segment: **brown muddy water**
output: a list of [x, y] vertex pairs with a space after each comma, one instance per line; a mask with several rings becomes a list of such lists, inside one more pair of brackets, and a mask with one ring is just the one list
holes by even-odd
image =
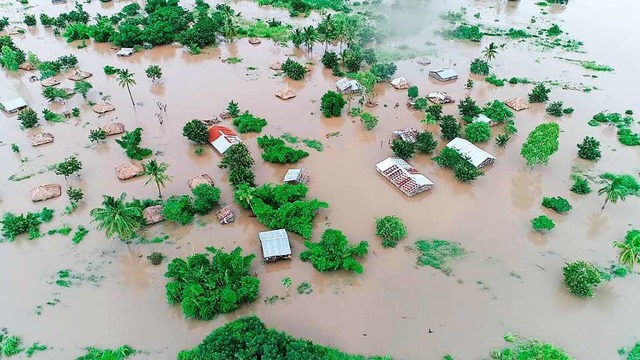
[[[448, 352], [458, 359], [479, 359], [504, 343], [502, 336], [509, 331], [555, 343], [578, 359], [617, 359], [616, 349], [635, 343], [640, 337], [637, 274], [602, 285], [596, 297], [584, 301], [568, 294], [563, 285], [561, 269], [566, 261], [584, 259], [607, 266], [617, 258], [611, 242], [622, 239], [626, 231], [638, 225], [639, 200], [633, 198], [600, 211], [602, 200], [596, 194], [580, 197], [569, 192], [571, 167], [580, 165], [595, 174], [606, 171], [638, 175], [640, 151], [620, 145], [611, 129], [589, 127], [586, 122], [600, 110], [639, 112], [636, 90], [640, 79], [635, 62], [640, 52], [631, 40], [640, 36], [635, 20], [640, 4], [633, 0], [572, 2], [565, 8], [552, 8], [546, 16], [531, 2], [455, 1], [412, 2], [389, 13], [399, 21], [394, 42], [420, 48], [430, 40], [432, 66], [424, 67], [411, 60], [397, 61], [398, 73], [420, 87], [421, 94], [443, 89], [458, 99], [464, 98], [469, 63], [491, 41], [506, 44], [493, 64], [498, 77], [524, 77], [597, 87], [591, 94], [554, 87], [550, 97], [575, 108], [575, 114], [559, 119], [548, 117], [540, 104], [515, 115], [519, 132], [504, 150], [490, 143], [482, 147], [498, 156], [495, 164], [473, 185], [457, 184], [449, 170], [439, 169], [427, 156], [418, 155], [410, 162], [437, 184], [431, 191], [408, 199], [375, 172], [374, 163], [392, 154], [387, 144], [392, 130], [408, 126], [424, 128], [417, 113], [405, 108], [406, 93], [382, 84], [377, 87], [379, 106], [372, 111], [381, 121], [371, 133], [349, 117], [324, 119], [319, 112], [319, 98], [336, 80], [319, 62], [323, 46], [317, 45], [312, 55], [266, 41], [255, 47], [244, 38], [194, 57], [177, 47], [165, 46], [120, 60], [106, 44], [92, 44], [80, 50], [40, 26], [14, 39], [19, 46], [48, 60], [71, 52], [79, 58], [79, 68], [93, 73], [90, 100], [107, 94], [117, 110], [100, 118], [76, 95], [66, 107], [81, 107], [81, 119], [58, 124], [42, 124], [41, 129], [56, 135], [55, 143], [37, 148], [28, 146], [29, 131], [21, 131], [14, 116], [0, 116], [1, 163], [0, 210], [17, 212], [36, 211], [46, 206], [56, 210], [54, 221], [42, 230], [64, 223], [87, 226], [91, 233], [78, 245], [59, 235], [0, 244], [0, 323], [29, 343], [37, 340], [54, 348], [37, 355], [43, 359], [71, 359], [81, 354], [85, 346], [112, 348], [125, 344], [150, 352], [136, 358], [174, 360], [178, 351], [198, 344], [213, 329], [242, 315], [257, 314], [269, 326], [353, 353], [388, 354], [398, 359], [439, 359]], [[152, 266], [145, 257], [154, 250], [173, 258], [200, 252], [207, 246], [243, 249], [260, 257], [257, 233], [265, 228], [243, 211], [232, 225], [220, 226], [212, 215], [201, 218], [195, 226], [177, 227], [167, 223], [148, 228], [147, 237], [168, 234], [170, 240], [161, 244], [126, 244], [107, 238], [90, 223], [89, 210], [100, 205], [103, 194], [154, 198], [155, 186], [143, 186], [146, 180], [118, 181], [112, 168], [128, 159], [113, 139], [95, 147], [87, 138], [90, 129], [117, 120], [129, 128], [144, 127], [142, 146], [154, 149], [159, 160], [170, 164], [169, 174], [175, 178], [164, 191], [165, 196], [188, 193], [187, 178], [208, 172], [222, 190], [222, 202], [233, 202], [226, 172], [216, 168], [221, 157], [209, 147], [201, 157], [180, 133], [184, 122], [194, 118], [209, 118], [223, 111], [230, 99], [270, 122], [262, 133], [279, 135], [287, 131], [298, 137], [322, 140], [326, 150], [312, 153], [299, 164], [311, 171], [310, 196], [331, 204], [317, 216], [314, 240], [328, 227], [340, 229], [354, 242], [367, 239], [371, 244], [363, 275], [321, 274], [296, 257], [304, 248], [301, 237], [292, 236], [294, 261], [266, 266], [255, 260], [252, 269], [261, 279], [261, 298], [253, 304], [209, 322], [184, 320], [179, 308], [167, 305], [164, 291], [166, 266]], [[584, 41], [586, 54], [543, 51], [530, 45], [491, 37], [477, 45], [444, 40], [432, 32], [443, 25], [436, 14], [465, 5], [470, 15], [480, 12], [480, 22], [491, 26], [525, 28], [534, 15], [540, 28], [557, 22], [571, 37]], [[37, 204], [29, 202], [29, 189], [40, 184], [65, 181], [50, 171], [16, 183], [6, 179], [12, 174], [31, 174], [76, 153], [84, 166], [80, 177], [72, 177], [68, 182], [85, 190], [85, 201], [71, 217], [62, 215], [67, 196]], [[472, 253], [454, 265], [453, 276], [415, 265], [415, 254], [402, 249], [424, 236], [459, 242]], [[553, 120], [561, 125], [560, 149], [546, 167], [527, 168], [519, 154], [521, 143], [536, 125]], [[28, 82], [29, 73], [0, 71], [0, 100], [20, 95], [39, 112], [48, 106], [61, 112], [65, 106], [46, 104], [39, 84]], [[392, 213], [404, 219], [410, 234], [396, 249], [383, 249], [374, 234], [373, 219]], [[532, 234], [529, 219], [547, 212], [539, 205], [543, 196], [567, 197], [575, 208], [567, 215], [550, 214], [558, 226], [547, 235]], [[495, 87], [480, 80], [469, 94], [480, 103], [517, 96], [525, 97], [532, 85]], [[298, 61], [315, 63], [303, 82], [277, 77], [267, 66], [292, 54]], [[101, 71], [105, 64], [129, 69], [136, 74], [137, 85], [131, 89], [137, 105], [134, 110], [125, 90]], [[245, 15], [308, 24], [318, 18], [291, 20], [285, 12], [241, 2], [231, 4]], [[603, 159], [593, 164], [576, 159], [576, 143], [589, 134], [602, 141]], [[280, 279], [290, 277], [294, 287], [306, 280], [315, 288], [311, 295], [292, 294], [287, 300], [265, 305], [262, 298], [286, 294]], [[259, 163], [254, 167], [259, 183], [280, 182], [287, 166]], [[60, 268], [98, 277], [98, 281], [78, 281], [69, 289], [52, 284]], [[442, 85], [427, 78], [427, 69], [447, 66], [462, 74], [457, 82]], [[592, 60], [615, 67], [615, 73], [594, 73], [554, 56]], [[84, 6], [91, 14], [117, 12], [126, 2], [104, 5], [96, 1]], [[143, 76], [149, 64], [160, 64], [165, 75], [158, 85]], [[34, 13], [69, 11], [73, 5], [53, 6], [32, 0]], [[20, 5], [3, 1], [0, 14], [21, 20]], [[299, 95], [285, 103], [272, 95], [287, 85]], [[167, 104], [168, 115], [161, 126], [155, 116], [157, 100]], [[254, 134], [242, 136], [256, 159], [260, 159]], [[225, 64], [219, 59], [234, 56], [244, 59], [240, 64]], [[11, 142], [23, 149], [19, 157], [10, 152]], [[445, 114], [458, 114], [456, 105], [445, 106]], [[327, 138], [323, 135], [340, 130], [340, 136]], [[62, 87], [73, 85], [61, 74]], [[56, 306], [45, 304], [59, 298]]]

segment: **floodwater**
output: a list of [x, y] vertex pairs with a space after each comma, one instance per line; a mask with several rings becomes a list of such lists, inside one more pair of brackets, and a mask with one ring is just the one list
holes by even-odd
[[[565, 8], [551, 8], [547, 16], [529, 2], [436, 1], [412, 2], [389, 13], [413, 33], [398, 32], [390, 41], [419, 48], [432, 41], [431, 67], [423, 67], [413, 60], [397, 61], [398, 73], [420, 87], [421, 94], [443, 89], [458, 99], [464, 98], [468, 64], [491, 41], [505, 43], [493, 65], [498, 77], [521, 77], [597, 87], [591, 94], [554, 87], [550, 97], [575, 108], [575, 114], [559, 119], [548, 117], [540, 104], [515, 115], [519, 132], [503, 150], [490, 143], [482, 147], [497, 156], [496, 163], [471, 185], [457, 183], [449, 170], [438, 168], [426, 155], [418, 155], [410, 162], [437, 184], [428, 192], [408, 199], [375, 172], [374, 164], [392, 153], [387, 145], [392, 130], [408, 126], [423, 127], [418, 114], [405, 108], [406, 93], [382, 84], [377, 87], [379, 107], [371, 110], [381, 121], [371, 133], [349, 117], [325, 119], [319, 113], [319, 98], [337, 80], [318, 62], [324, 47], [318, 44], [312, 54], [275, 45], [269, 40], [256, 47], [241, 39], [193, 57], [177, 47], [167, 46], [118, 59], [108, 44], [92, 44], [80, 50], [39, 26], [14, 39], [19, 46], [45, 60], [72, 53], [79, 57], [79, 68], [93, 73], [90, 99], [96, 101], [107, 94], [116, 111], [99, 118], [78, 94], [65, 105], [49, 105], [42, 97], [40, 84], [28, 82], [29, 73], [0, 73], [0, 99], [21, 96], [39, 112], [48, 106], [57, 111], [80, 106], [81, 119], [42, 125], [40, 129], [55, 134], [55, 143], [37, 148], [29, 147], [28, 138], [35, 131], [21, 131], [14, 116], [1, 116], [0, 129], [1, 150], [0, 210], [17, 212], [36, 211], [45, 206], [56, 209], [56, 217], [43, 230], [65, 223], [88, 226], [90, 234], [78, 245], [59, 235], [0, 244], [0, 323], [29, 343], [37, 340], [54, 348], [37, 355], [41, 359], [69, 359], [80, 355], [86, 346], [113, 348], [125, 344], [148, 351], [137, 359], [174, 359], [179, 351], [197, 345], [213, 329], [243, 315], [258, 314], [268, 326], [352, 353], [389, 355], [399, 359], [439, 359], [448, 352], [458, 360], [486, 357], [492, 348], [506, 345], [501, 337], [509, 331], [555, 343], [578, 359], [616, 359], [616, 349], [638, 341], [637, 274], [602, 285], [593, 299], [582, 300], [568, 294], [563, 286], [561, 269], [566, 261], [585, 259], [607, 267], [617, 258], [611, 242], [622, 239], [627, 230], [638, 226], [638, 200], [633, 198], [600, 211], [602, 200], [595, 193], [580, 197], [569, 192], [571, 167], [580, 166], [595, 174], [607, 172], [638, 174], [639, 149], [622, 147], [611, 129], [589, 127], [586, 122], [600, 110], [640, 112], [634, 85], [640, 81], [634, 61], [640, 54], [637, 46], [625, 46], [625, 40], [640, 37], [640, 30], [634, 23], [640, 4], [632, 0], [572, 2]], [[148, 228], [147, 237], [168, 233], [170, 241], [160, 244], [126, 244], [107, 238], [90, 223], [89, 210], [100, 205], [103, 194], [154, 198], [156, 190], [142, 179], [120, 182], [112, 169], [128, 159], [112, 138], [100, 145], [89, 144], [88, 130], [116, 120], [130, 128], [144, 127], [142, 146], [154, 149], [159, 160], [168, 163], [173, 180], [164, 191], [165, 196], [188, 193], [187, 178], [208, 172], [222, 190], [222, 202], [233, 202], [226, 171], [216, 168], [221, 157], [208, 147], [202, 156], [194, 156], [194, 146], [181, 136], [182, 125], [192, 118], [209, 118], [223, 111], [230, 100], [238, 101], [242, 109], [269, 120], [262, 134], [279, 135], [286, 132], [324, 142], [324, 152], [313, 151], [299, 164], [312, 172], [309, 196], [329, 202], [330, 207], [320, 212], [315, 223], [314, 240], [328, 227], [342, 229], [352, 242], [368, 239], [370, 246], [363, 275], [322, 274], [297, 258], [304, 247], [300, 237], [292, 236], [293, 262], [261, 265], [257, 233], [265, 228], [246, 212], [238, 212], [236, 223], [222, 226], [209, 214], [187, 228], [165, 223]], [[251, 269], [261, 278], [261, 298], [253, 304], [209, 322], [184, 320], [178, 306], [169, 307], [164, 296], [165, 266], [152, 266], [145, 257], [156, 250], [172, 258], [202, 252], [206, 246], [232, 248], [239, 246], [258, 257]], [[480, 22], [491, 26], [524, 28], [535, 15], [538, 27], [547, 27], [554, 21], [573, 38], [584, 41], [585, 54], [542, 51], [528, 44], [487, 37], [480, 45], [444, 40], [432, 32], [443, 25], [436, 14], [466, 5], [468, 14], [481, 13]], [[84, 164], [80, 177], [70, 177], [69, 184], [85, 189], [85, 201], [71, 217], [62, 215], [67, 196], [37, 204], [29, 202], [29, 188], [49, 182], [65, 183], [63, 178], [49, 171], [19, 182], [7, 181], [10, 175], [36, 172], [75, 153]], [[453, 265], [453, 276], [415, 265], [415, 254], [402, 248], [424, 236], [460, 242], [471, 254]], [[560, 149], [545, 167], [527, 168], [519, 154], [521, 143], [536, 125], [552, 120], [561, 124]], [[568, 215], [549, 214], [558, 225], [547, 236], [531, 233], [529, 219], [546, 212], [540, 205], [543, 196], [568, 197], [574, 208]], [[393, 214], [404, 219], [410, 234], [396, 249], [383, 249], [374, 234], [373, 218]], [[478, 80], [470, 95], [479, 103], [527, 95], [531, 85], [507, 85], [500, 89]], [[267, 66], [288, 56], [315, 63], [303, 82], [277, 77]], [[139, 106], [133, 108], [126, 91], [101, 71], [104, 64], [128, 69], [137, 74], [132, 93]], [[291, 20], [284, 11], [262, 9], [249, 2], [231, 4], [245, 15], [306, 24], [315, 18]], [[575, 144], [589, 134], [602, 142], [603, 159], [593, 164], [578, 159]], [[258, 162], [254, 168], [259, 183], [280, 182], [287, 166]], [[60, 268], [98, 277], [98, 281], [78, 281], [69, 289], [52, 284]], [[459, 81], [442, 85], [427, 78], [427, 70], [451, 66], [462, 75]], [[616, 68], [613, 73], [594, 73], [554, 56], [598, 61]], [[289, 299], [268, 305], [261, 300], [272, 295], [286, 295], [280, 280], [288, 276], [294, 281]], [[91, 13], [114, 13], [127, 3], [93, 3], [84, 6]], [[155, 85], [143, 73], [149, 64], [160, 64], [165, 76]], [[299, 95], [285, 103], [271, 94], [288, 85]], [[69, 11], [72, 5], [36, 5], [33, 13]], [[254, 133], [242, 136], [256, 160], [260, 160]], [[13, 20], [22, 18], [18, 3], [0, 7]], [[298, 295], [294, 288], [305, 280], [315, 289], [311, 295]], [[167, 104], [168, 115], [159, 124], [157, 101]], [[244, 59], [240, 64], [225, 64], [220, 59], [233, 56]], [[11, 142], [21, 147], [20, 157], [9, 151]], [[448, 105], [444, 113], [457, 115], [457, 106]], [[325, 139], [325, 134], [336, 131], [341, 135]], [[62, 86], [73, 85], [61, 74]], [[59, 298], [56, 306], [45, 304]]]

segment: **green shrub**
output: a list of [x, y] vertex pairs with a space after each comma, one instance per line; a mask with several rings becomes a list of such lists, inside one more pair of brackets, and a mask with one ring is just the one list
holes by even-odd
[[574, 178], [574, 182], [570, 190], [571, 191], [577, 194], [583, 195], [585, 194], [589, 194], [591, 191], [588, 180], [584, 178], [577, 176]]
[[192, 200], [188, 195], [183, 195], [181, 196], [172, 196], [164, 203], [162, 211], [163, 214], [167, 220], [175, 222], [184, 225], [190, 224], [193, 220], [195, 211], [193, 207]]
[[303, 150], [291, 148], [292, 147], [287, 146], [284, 140], [271, 136], [265, 135], [256, 139], [259, 147], [264, 150], [262, 157], [264, 161], [275, 163], [295, 163], [301, 159], [306, 157], [310, 154]]
[[28, 26], [35, 26], [37, 23], [35, 15], [30, 14], [26, 14], [24, 17], [24, 24]]
[[89, 140], [92, 142], [97, 142], [101, 140], [105, 140], [107, 136], [107, 135], [106, 131], [100, 128], [92, 130], [90, 130], [89, 136]]
[[153, 252], [146, 258], [154, 265], [160, 265], [162, 261], [165, 257], [162, 253], [158, 252]]
[[236, 117], [240, 115], [240, 111], [238, 102], [231, 100], [228, 104], [226, 109], [230, 116], [232, 117]]
[[581, 144], [577, 144], [578, 149], [578, 157], [588, 160], [596, 160], [601, 157], [600, 146], [600, 142], [594, 138], [586, 136], [583, 140]]
[[368, 243], [362, 240], [357, 246], [349, 246], [347, 238], [341, 231], [333, 229], [326, 229], [322, 236], [320, 242], [315, 243], [307, 240], [304, 244], [308, 248], [300, 254], [301, 261], [310, 261], [315, 269], [322, 272], [334, 271], [342, 269], [352, 271], [357, 274], [363, 273], [363, 267], [356, 259], [362, 257], [368, 253]]
[[559, 135], [560, 129], [558, 123], [544, 123], [537, 126], [528, 136], [521, 149], [521, 155], [525, 159], [528, 166], [532, 166], [544, 164], [545, 165], [548, 163], [549, 159], [559, 148]]
[[473, 121], [473, 118], [477, 116], [481, 113], [481, 109], [471, 97], [467, 96], [465, 99], [458, 101], [458, 109], [459, 113], [467, 123]]
[[401, 139], [394, 139], [391, 144], [391, 148], [395, 155], [396, 156], [406, 160], [412, 158], [415, 153], [416, 149], [415, 144]]
[[321, 97], [321, 102], [320, 109], [324, 117], [337, 117], [341, 116], [342, 110], [347, 103], [341, 94], [333, 91], [328, 91]]
[[211, 247], [205, 248], [212, 255], [210, 260], [207, 253], [196, 254], [188, 257], [186, 261], [179, 258], [174, 259], [168, 264], [165, 276], [170, 280], [166, 285], [167, 302], [171, 305], [180, 303], [183, 315], [187, 318], [210, 320], [221, 314], [236, 311], [242, 304], [254, 302], [258, 298], [260, 279], [251, 276], [250, 267], [255, 255], [241, 256], [242, 251], [239, 247], [229, 253]]
[[142, 148], [138, 145], [142, 142], [142, 133], [143, 129], [139, 127], [131, 131], [125, 132], [123, 136], [119, 139], [114, 140], [120, 147], [125, 150], [127, 157], [136, 160], [140, 161], [152, 154], [152, 150], [146, 148]]
[[211, 212], [213, 208], [217, 205], [220, 199], [220, 190], [209, 184], [203, 183], [196, 186], [192, 191], [194, 196], [193, 205], [193, 211], [197, 214], [201, 215], [205, 215]]
[[496, 78], [498, 77], [494, 74], [488, 75], [485, 79], [486, 82], [491, 84], [497, 87], [502, 87], [505, 85], [505, 81], [504, 79]]
[[558, 213], [565, 213], [573, 209], [569, 202], [565, 199], [561, 197], [544, 197], [542, 203], [543, 206], [552, 210]]
[[119, 69], [108, 65], [103, 67], [103, 70], [106, 75], [113, 75], [117, 73], [118, 73]]
[[451, 115], [447, 115], [442, 117], [442, 119], [440, 123], [441, 135], [445, 140], [452, 140], [460, 135], [461, 130], [461, 126], [457, 120]]
[[464, 161], [454, 165], [453, 170], [455, 178], [459, 181], [464, 183], [468, 183], [474, 181], [479, 177], [485, 174], [480, 170], [467, 161]]
[[443, 272], [447, 275], [451, 275], [453, 271], [449, 265], [450, 261], [461, 258], [467, 254], [467, 251], [458, 243], [446, 241], [446, 240], [433, 239], [431, 240], [419, 240], [415, 242], [416, 249], [419, 253], [417, 260], [417, 264], [421, 266], [429, 266]]
[[620, 113], [612, 113], [600, 112], [593, 116], [592, 120], [590, 120], [588, 124], [592, 126], [597, 126], [600, 124], [604, 124], [613, 125], [619, 128], [629, 127], [634, 121], [631, 116], [627, 116], [623, 117]]
[[14, 241], [17, 236], [28, 232], [29, 240], [33, 240], [42, 236], [40, 232], [40, 226], [43, 222], [47, 223], [51, 221], [53, 217], [53, 210], [46, 207], [42, 209], [40, 213], [34, 213], [28, 212], [25, 214], [16, 215], [10, 212], [6, 212], [0, 221], [2, 225], [1, 233], [4, 238], [10, 241]]
[[563, 109], [562, 108], [562, 113], [566, 115], [570, 115], [571, 114], [575, 111], [574, 108], [570, 107], [568, 107]]
[[386, 216], [382, 218], [376, 218], [375, 222], [376, 228], [376, 235], [382, 239], [382, 247], [396, 247], [397, 243], [405, 237], [406, 237], [407, 231], [406, 227], [401, 219], [395, 216]]
[[495, 100], [490, 102], [489, 102], [481, 109], [481, 113], [483, 114], [495, 122], [505, 124], [514, 118], [514, 114], [503, 101]]
[[602, 281], [601, 275], [597, 268], [588, 262], [580, 260], [571, 263], [567, 263], [563, 270], [565, 284], [569, 292], [581, 297], [592, 297], [594, 294], [594, 290]]
[[562, 117], [563, 113], [563, 102], [561, 101], [557, 101], [549, 104], [546, 108], [546, 113], [552, 116], [557, 117]]
[[633, 133], [630, 129], [626, 128], [622, 128], [618, 130], [617, 135], [619, 142], [627, 146], [636, 146], [640, 145], [640, 135], [638, 134]]
[[191, 141], [197, 144], [207, 144], [209, 141], [209, 134], [207, 126], [203, 122], [196, 119], [194, 119], [184, 124], [182, 131], [182, 135]]
[[377, 124], [379, 119], [378, 118], [378, 117], [366, 112], [361, 112], [360, 117], [364, 125], [365, 129], [369, 131], [373, 129]]
[[476, 58], [471, 62], [470, 67], [470, 72], [477, 75], [481, 75], [484, 76], [489, 75], [490, 71], [490, 65], [485, 61], [479, 58]]
[[416, 99], [419, 95], [419, 88], [416, 86], [412, 86], [408, 88], [408, 90], [407, 94], [410, 99]]
[[245, 133], [254, 132], [258, 133], [261, 132], [262, 128], [267, 125], [267, 121], [265, 119], [256, 117], [251, 114], [247, 111], [241, 115], [233, 118], [233, 125], [237, 128], [240, 133]]
[[465, 138], [474, 143], [481, 143], [490, 140], [491, 136], [491, 129], [489, 125], [484, 122], [478, 121], [467, 125], [465, 131]]
[[418, 133], [416, 137], [415, 147], [416, 151], [421, 153], [432, 154], [438, 145], [438, 141], [434, 137], [433, 133], [426, 131]]
[[553, 24], [546, 32], [547, 36], [553, 37], [561, 35], [563, 32], [557, 24]]
[[543, 232], [552, 230], [555, 226], [554, 222], [551, 219], [544, 215], [541, 215], [531, 220], [531, 223], [534, 230], [538, 232]]
[[32, 128], [38, 125], [38, 115], [36, 111], [31, 108], [27, 108], [21, 111], [20, 111], [17, 118], [21, 123], [22, 127], [26, 129]]
[[528, 94], [530, 104], [531, 103], [539, 103], [544, 102], [548, 100], [548, 94], [552, 91], [548, 88], [542, 83], [537, 83], [539, 84], [535, 85], [531, 93]]
[[469, 160], [469, 159], [461, 154], [455, 149], [448, 147], [444, 147], [438, 156], [434, 157], [433, 160], [440, 166], [446, 168], [450, 168], [454, 171], [454, 175], [458, 181], [465, 182], [470, 182], [477, 179], [479, 177], [485, 175], [482, 171], [474, 166]]
[[511, 137], [509, 134], [505, 133], [503, 134], [496, 135], [495, 142], [498, 147], [505, 147], [510, 139]]
[[329, 51], [324, 53], [321, 59], [321, 63], [325, 66], [324, 67], [333, 69], [339, 66], [339, 59], [336, 53], [334, 52]]
[[397, 66], [393, 63], [374, 63], [370, 70], [378, 79], [378, 82], [388, 80], [394, 75], [397, 70]]
[[282, 64], [281, 68], [284, 73], [293, 80], [302, 80], [306, 72], [305, 67], [301, 64], [289, 58]]
[[441, 33], [447, 38], [453, 39], [466, 40], [477, 42], [481, 41], [483, 34], [478, 26], [474, 25], [469, 25], [461, 24], [454, 29], [446, 30]]
[[498, 360], [572, 360], [573, 358], [565, 353], [562, 349], [558, 348], [551, 343], [547, 343], [534, 339], [524, 339], [519, 341], [510, 347], [502, 349], [495, 349], [491, 351], [491, 359]]

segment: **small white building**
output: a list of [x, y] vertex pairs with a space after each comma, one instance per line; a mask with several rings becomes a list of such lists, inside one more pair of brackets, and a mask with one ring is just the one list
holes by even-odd
[[117, 56], [122, 57], [128, 57], [134, 54], [135, 52], [136, 51], [132, 48], [121, 48], [116, 54]]
[[391, 182], [395, 186], [407, 196], [413, 196], [421, 192], [429, 190], [433, 187], [434, 183], [401, 158], [395, 157], [389, 157], [376, 164], [376, 170]]
[[469, 160], [475, 167], [480, 168], [493, 163], [496, 159], [493, 155], [481, 149], [470, 142], [464, 139], [460, 138], [455, 138], [445, 146], [457, 150], [461, 154], [469, 158]]
[[362, 89], [361, 85], [355, 80], [351, 80], [347, 78], [342, 78], [336, 82], [336, 87], [340, 93], [345, 94], [353, 93], [357, 93], [361, 91]]
[[458, 79], [458, 74], [452, 69], [435, 69], [437, 70], [433, 70], [429, 71], [429, 76], [443, 82]]
[[398, 90], [403, 90], [407, 89], [411, 86], [407, 79], [403, 77], [399, 77], [394, 79], [390, 82], [393, 87]]
[[263, 253], [263, 257], [266, 262], [273, 262], [281, 260], [287, 260], [291, 259], [291, 249], [287, 232], [283, 229], [276, 230], [261, 232], [258, 235], [261, 245]]
[[27, 108], [28, 105], [24, 99], [20, 97], [0, 103], [0, 107], [6, 112], [10, 114], [13, 114], [18, 112], [23, 109]]
[[209, 141], [214, 148], [222, 155], [234, 144], [242, 142], [241, 138], [232, 130], [224, 126], [214, 125], [208, 129], [209, 135]]
[[284, 177], [283, 182], [287, 184], [306, 184], [309, 180], [310, 175], [308, 171], [302, 168], [297, 169], [289, 169], [286, 173]]

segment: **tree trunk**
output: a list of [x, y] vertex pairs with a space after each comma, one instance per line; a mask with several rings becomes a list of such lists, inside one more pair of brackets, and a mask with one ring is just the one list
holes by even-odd
[[604, 199], [606, 200], [605, 201], [601, 209], [602, 210], [604, 210], [606, 205], [607, 205], [608, 201], [609, 201], [608, 197]]
[[132, 102], [132, 104], [134, 107], [135, 109], [135, 103], [132, 96], [129, 85], [127, 83], [127, 89], [130, 96], [130, 98]]
[[157, 181], [156, 183], [157, 187], [160, 200], [161, 198], [162, 200], [162, 195], [160, 187], [160, 185]]

